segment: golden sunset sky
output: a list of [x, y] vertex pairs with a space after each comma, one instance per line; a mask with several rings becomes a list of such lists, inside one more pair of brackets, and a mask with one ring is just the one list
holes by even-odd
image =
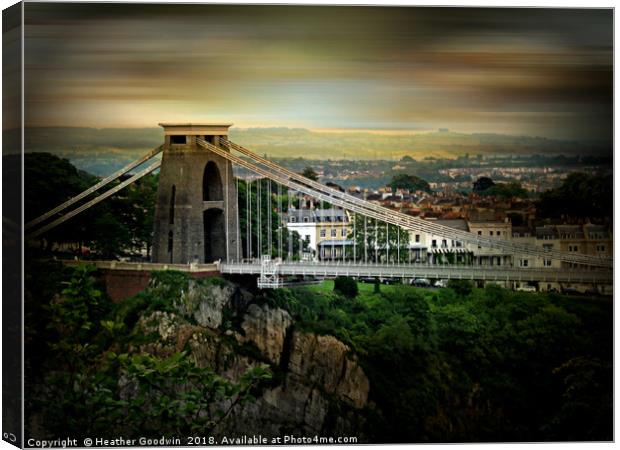
[[464, 132], [485, 132], [543, 136], [551, 138], [612, 140], [613, 10], [463, 8], [198, 5], [77, 4], [27, 3], [25, 9], [25, 112], [26, 126], [152, 127], [167, 121], [229, 121], [240, 127], [300, 127], [316, 129], [434, 130], [441, 127]]

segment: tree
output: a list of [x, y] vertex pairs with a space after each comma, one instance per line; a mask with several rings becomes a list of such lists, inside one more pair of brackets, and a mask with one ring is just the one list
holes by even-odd
[[318, 181], [318, 174], [312, 167], [308, 166], [304, 168], [304, 169], [301, 173], [301, 175], [309, 179], [314, 181]]
[[127, 249], [131, 247], [132, 243], [131, 234], [127, 226], [119, 220], [118, 216], [108, 212], [94, 220], [93, 227], [95, 233], [97, 237], [93, 244], [94, 250], [105, 258], [113, 258], [122, 253]]
[[495, 184], [491, 178], [487, 177], [479, 177], [473, 184], [473, 191], [479, 193], [484, 191], [494, 186]]
[[611, 175], [606, 176], [592, 175], [581, 173], [570, 173], [559, 188], [549, 190], [541, 194], [540, 199], [537, 203], [537, 215], [546, 218], [559, 218], [563, 217], [574, 218], [585, 218], [598, 219], [611, 218], [613, 209], [613, 179]]
[[450, 279], [448, 283], [448, 288], [452, 289], [458, 296], [464, 297], [470, 294], [473, 290], [473, 286], [471, 282], [467, 280]]
[[340, 294], [350, 298], [355, 298], [358, 293], [358, 287], [357, 282], [354, 278], [345, 276], [337, 276], [334, 281], [334, 291]]
[[[409, 233], [405, 230], [399, 227], [372, 219], [356, 214], [354, 218], [355, 226], [350, 228], [347, 238], [355, 241], [355, 256], [358, 261], [371, 261], [408, 262], [409, 258], [408, 253]], [[348, 250], [350, 256], [353, 257], [353, 247]]]
[[389, 185], [394, 193], [398, 189], [406, 189], [412, 191], [421, 190], [430, 193], [431, 191], [430, 185], [426, 181], [419, 177], [414, 175], [404, 174], [398, 174], [393, 176], [389, 184]]
[[125, 199], [123, 207], [128, 212], [125, 216], [124, 222], [131, 235], [131, 246], [136, 249], [141, 250], [145, 247], [147, 256], [149, 258], [152, 245], [153, 233], [154, 217], [158, 184], [158, 175], [150, 174], [142, 178], [128, 187], [125, 195]]
[[520, 183], [516, 182], [511, 182], [509, 183], [501, 183], [495, 184], [490, 187], [480, 191], [480, 194], [486, 196], [494, 196], [506, 198], [514, 198], [512, 197], [527, 198], [529, 193], [522, 187]]
[[[289, 200], [292, 205], [297, 198], [289, 197], [288, 192], [282, 192], [281, 196], [277, 195], [277, 183], [269, 183], [265, 178], [250, 183], [248, 192], [248, 185], [244, 182], [238, 182], [238, 194], [239, 226], [241, 238], [241, 249], [245, 257], [249, 257], [247, 250], [248, 240], [248, 219], [251, 226], [251, 240], [252, 256], [256, 257], [260, 254], [269, 254], [273, 257], [279, 256], [279, 245], [281, 239], [283, 256], [287, 254], [290, 250], [294, 259], [299, 258], [300, 251], [307, 249], [309, 244], [300, 235], [297, 231], [292, 231], [282, 225], [282, 219], [278, 214], [278, 209], [283, 212], [288, 211]], [[260, 211], [261, 221], [259, 226], [257, 209], [258, 205], [257, 187], [260, 182], [261, 196]], [[267, 224], [271, 219], [271, 249], [268, 248], [269, 236]], [[259, 252], [258, 243], [259, 232], [260, 234], [262, 247]], [[271, 195], [271, 212], [268, 208], [269, 201]], [[269, 189], [269, 184], [271, 185], [271, 193]], [[250, 210], [248, 215], [248, 205]]]
[[[74, 167], [67, 159], [63, 159], [49, 153], [25, 153], [24, 158], [24, 212], [26, 223], [59, 205], [93, 185], [98, 181], [96, 177]], [[43, 236], [50, 247], [52, 243], [63, 242], [84, 242], [93, 237], [91, 225], [93, 219], [102, 209], [100, 204], [86, 211], [57, 227], [47, 232]]]
[[[155, 437], [190, 434], [200, 432], [210, 432], [230, 414], [235, 406], [255, 400], [254, 396], [262, 384], [273, 377], [266, 364], [249, 367], [235, 382], [224, 378], [207, 367], [199, 367], [194, 358], [185, 351], [176, 351], [168, 355], [146, 354], [131, 343], [134, 338], [143, 344], [145, 336], [134, 336], [134, 328], [126, 322], [129, 311], [136, 308], [143, 310], [144, 305], [136, 297], [114, 307], [105, 301], [94, 277], [94, 266], [79, 265], [73, 270], [60, 295], [54, 295], [47, 306], [50, 316], [48, 327], [52, 333], [44, 340], [45, 360], [34, 384], [30, 376], [27, 381], [31, 396], [28, 407], [34, 409], [50, 435], [70, 434], [78, 438], [89, 436], [113, 437], [121, 435], [134, 438], [138, 436]], [[143, 301], [158, 311], [171, 301], [161, 297], [163, 287], [144, 294]], [[178, 275], [164, 272], [160, 279], [177, 281], [168, 287], [170, 296], [177, 298], [181, 291]]]
[[[57, 227], [47, 232], [42, 237], [49, 243], [72, 243], [89, 244], [105, 257], [117, 255], [126, 251], [133, 252], [146, 248], [148, 256], [152, 242], [152, 237], [158, 179], [158, 175], [147, 175], [105, 201], [91, 207]], [[26, 220], [33, 219], [73, 197], [97, 183], [98, 179], [89, 173], [79, 170], [68, 161], [47, 153], [26, 154], [25, 173], [25, 208]], [[115, 186], [119, 182], [113, 182], [108, 188]]]

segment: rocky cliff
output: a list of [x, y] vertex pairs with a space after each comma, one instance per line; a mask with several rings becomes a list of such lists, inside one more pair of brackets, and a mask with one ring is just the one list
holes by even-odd
[[200, 367], [212, 367], [218, 374], [236, 382], [248, 368], [265, 363], [269, 364], [275, 375], [272, 383], [261, 391], [255, 401], [237, 406], [219, 427], [216, 434], [279, 436], [290, 434], [298, 436], [357, 436], [362, 442], [363, 412], [368, 403], [369, 381], [350, 348], [333, 336], [323, 336], [295, 329], [294, 319], [287, 311], [260, 303], [253, 295], [230, 283], [202, 284], [190, 280], [188, 289], [184, 290], [174, 302], [172, 311], [153, 311], [139, 318], [136, 332], [154, 337], [150, 342], [135, 346], [132, 350], [164, 357], [184, 349], [190, 352]]

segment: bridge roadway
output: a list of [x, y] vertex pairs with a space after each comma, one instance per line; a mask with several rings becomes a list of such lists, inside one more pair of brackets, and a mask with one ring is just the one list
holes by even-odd
[[[566, 268], [530, 269], [501, 266], [484, 267], [478, 266], [409, 264], [371, 264], [305, 261], [301, 262], [280, 262], [273, 260], [278, 277], [298, 275], [320, 277], [350, 276], [355, 277], [404, 278], [452, 279], [464, 279], [486, 281], [505, 281], [609, 284], [613, 284], [613, 271], [604, 269], [570, 269]], [[95, 264], [99, 269], [134, 271], [178, 270], [184, 272], [218, 272], [226, 274], [242, 274], [261, 275], [261, 260], [241, 262], [202, 264], [176, 264], [110, 261], [88, 261], [66, 260], [64, 264], [73, 265], [80, 263]]]
[[[501, 266], [484, 267], [475, 266], [409, 264], [371, 264], [324, 262], [284, 262], [278, 263], [274, 261], [278, 276], [297, 275], [323, 277], [348, 276], [357, 277], [404, 278], [453, 279], [465, 279], [487, 281], [524, 281], [608, 284], [613, 283], [613, 271], [601, 269], [529, 269]], [[220, 263], [219, 268], [220, 272], [228, 274], [261, 274], [261, 264], [258, 260], [254, 262]]]

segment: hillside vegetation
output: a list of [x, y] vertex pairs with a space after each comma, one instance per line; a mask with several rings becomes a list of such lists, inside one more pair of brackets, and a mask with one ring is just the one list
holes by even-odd
[[[611, 147], [602, 143], [586, 143], [556, 140], [538, 137], [491, 134], [472, 134], [449, 132], [385, 133], [361, 131], [318, 131], [303, 129], [277, 128], [252, 128], [246, 129], [233, 127], [230, 131], [231, 139], [259, 154], [277, 158], [293, 158], [302, 156], [307, 159], [353, 159], [357, 160], [378, 159], [399, 159], [406, 156], [421, 159], [426, 157], [451, 158], [467, 154], [491, 155], [496, 154], [597, 155], [607, 156], [611, 154]], [[49, 128], [28, 128], [25, 133], [25, 152], [49, 152], [69, 159], [82, 169], [99, 175], [108, 173], [137, 158], [163, 142], [162, 128], [115, 129], [72, 128], [53, 127]]]
[[251, 293], [224, 279], [193, 280], [183, 273], [169, 272], [154, 273], [147, 290], [114, 306], [106, 299], [95, 273], [87, 267], [70, 269], [48, 264], [30, 268], [26, 297], [27, 412], [31, 436], [53, 436], [60, 432], [78, 436], [150, 435], [157, 436], [207, 430], [215, 436], [256, 432], [270, 437], [283, 433], [357, 436], [360, 442], [434, 442], [612, 440], [612, 307], [611, 302], [549, 294], [515, 293], [493, 285], [480, 290], [463, 281], [437, 291], [406, 286], [381, 286], [378, 293], [370, 284], [353, 289], [341, 279], [335, 292], [330, 281], [318, 286]]

